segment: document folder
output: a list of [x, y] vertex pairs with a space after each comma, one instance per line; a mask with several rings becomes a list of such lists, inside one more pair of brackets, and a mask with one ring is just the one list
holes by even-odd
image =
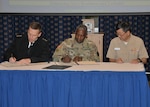
[[70, 67], [72, 66], [62, 65], [52, 65], [50, 66], [42, 68], [45, 69], [65, 69]]

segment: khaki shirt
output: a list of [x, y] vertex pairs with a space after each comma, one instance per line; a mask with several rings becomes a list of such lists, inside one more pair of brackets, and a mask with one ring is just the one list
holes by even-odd
[[67, 39], [60, 44], [56, 49], [52, 57], [53, 57], [53, 61], [54, 61], [58, 62], [62, 60], [60, 59], [66, 55], [69, 55], [72, 59], [77, 56], [83, 57], [82, 58], [82, 60], [85, 61], [99, 61], [99, 56], [97, 54], [98, 51], [96, 45], [91, 41], [85, 38], [83, 42], [81, 43], [75, 42], [77, 41], [73, 38], [68, 38], [70, 39]]
[[143, 58], [147, 58], [149, 57], [143, 41], [142, 39], [138, 37], [131, 34], [131, 37], [127, 43], [126, 43], [123, 41], [119, 39], [121, 38], [117, 37], [111, 40], [110, 44], [106, 57], [108, 58], [115, 59], [122, 58], [123, 62], [130, 62], [131, 60], [141, 58], [139, 59]]

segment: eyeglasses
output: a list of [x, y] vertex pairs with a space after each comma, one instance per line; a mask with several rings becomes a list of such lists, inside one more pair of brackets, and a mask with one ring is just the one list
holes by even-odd
[[121, 37], [125, 35], [127, 33], [125, 32], [121, 34], [118, 34], [116, 31], [116, 35]]

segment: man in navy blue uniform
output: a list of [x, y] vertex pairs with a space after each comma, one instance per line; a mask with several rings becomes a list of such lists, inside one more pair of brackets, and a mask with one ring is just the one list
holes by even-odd
[[18, 62], [16, 63], [22, 64], [26, 64], [40, 62], [45, 62], [49, 60], [50, 56], [50, 51], [48, 41], [41, 36], [42, 34], [42, 28], [40, 24], [41, 23], [36, 22], [32, 22], [29, 26], [28, 30], [26, 35], [16, 35], [16, 37], [11, 45], [7, 50], [5, 54], [5, 60], [13, 63]]

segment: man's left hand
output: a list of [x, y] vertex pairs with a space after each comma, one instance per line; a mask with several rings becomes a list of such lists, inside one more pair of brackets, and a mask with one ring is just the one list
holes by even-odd
[[73, 61], [75, 62], [82, 61], [82, 57], [77, 56], [75, 57], [74, 57]]
[[26, 65], [31, 63], [31, 59], [27, 58], [26, 59], [22, 59], [16, 62], [19, 64], [22, 65]]

